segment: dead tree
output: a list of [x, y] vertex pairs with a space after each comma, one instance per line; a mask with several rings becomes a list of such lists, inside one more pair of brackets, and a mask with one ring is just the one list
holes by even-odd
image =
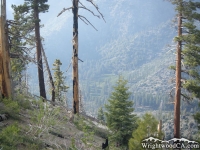
[[8, 34], [6, 24], [6, 0], [2, 0], [1, 3], [1, 8], [0, 25], [0, 46], [1, 44], [0, 51], [0, 97], [11, 97], [12, 95], [11, 77], [10, 60], [9, 49], [8, 38]]
[[[81, 15], [78, 15], [78, 9], [81, 8], [86, 10], [93, 14], [95, 16], [99, 18], [100, 18], [100, 16], [105, 20], [103, 16], [99, 10], [98, 6], [92, 1], [94, 0], [85, 0], [91, 3], [96, 9], [98, 11], [99, 15], [97, 15], [92, 11], [86, 7], [83, 3], [80, 2], [80, 0], [73, 0], [72, 3], [72, 7], [66, 8], [63, 9], [58, 15], [58, 16], [60, 15], [67, 10], [68, 10], [72, 9], [73, 17], [73, 37], [72, 41], [73, 45], [73, 57], [72, 55], [73, 62], [72, 60], [73, 68], [73, 106], [74, 114], [78, 113], [79, 115], [79, 85], [78, 68], [78, 60], [80, 60], [78, 56], [78, 18], [82, 20], [84, 23], [88, 25], [89, 24], [96, 30], [97, 30], [90, 22], [87, 18]], [[80, 4], [81, 6], [78, 5]]]
[[55, 102], [55, 88], [54, 83], [51, 72], [49, 66], [45, 52], [43, 48], [43, 46], [41, 43], [42, 56], [43, 54], [44, 60], [48, 74], [49, 78], [49, 81], [51, 85], [52, 98], [52, 102]]

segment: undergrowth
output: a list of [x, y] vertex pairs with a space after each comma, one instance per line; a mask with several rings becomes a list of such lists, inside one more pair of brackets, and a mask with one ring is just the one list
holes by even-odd
[[2, 130], [0, 133], [0, 149], [5, 150], [14, 150], [18, 149], [29, 150], [41, 150], [42, 146], [42, 144], [37, 141], [32, 140], [30, 137], [26, 136], [24, 136], [20, 127], [18, 124], [18, 123], [15, 122], [15, 123], [4, 128]]

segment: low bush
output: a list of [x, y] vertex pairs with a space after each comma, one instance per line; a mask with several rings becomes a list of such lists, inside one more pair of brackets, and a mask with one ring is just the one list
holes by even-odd
[[19, 117], [20, 107], [20, 106], [17, 101], [13, 101], [12, 99], [1, 99], [0, 102], [4, 103], [3, 104], [3, 106], [0, 110], [0, 114], [6, 114], [10, 117], [16, 119]]

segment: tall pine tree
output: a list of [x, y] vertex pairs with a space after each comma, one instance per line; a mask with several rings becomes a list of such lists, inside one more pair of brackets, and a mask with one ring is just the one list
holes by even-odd
[[109, 141], [111, 141], [115, 142], [116, 146], [124, 148], [122, 147], [125, 147], [126, 148], [128, 144], [128, 140], [129, 140], [134, 129], [136, 129], [137, 125], [136, 124], [136, 115], [133, 114], [134, 109], [133, 106], [133, 101], [129, 99], [131, 93], [129, 92], [128, 91], [128, 87], [126, 86], [127, 82], [126, 80], [125, 80], [121, 77], [118, 78], [117, 84], [114, 88], [114, 90], [108, 100], [109, 103], [105, 105], [106, 110], [108, 110], [105, 113], [106, 117], [106, 121], [108, 128], [112, 131], [110, 137], [109, 136]]
[[[35, 32], [34, 39], [32, 38], [25, 39], [31, 43], [31, 39], [32, 40], [35, 42], [37, 57], [38, 72], [39, 86], [40, 96], [44, 98], [46, 98], [46, 93], [44, 79], [43, 67], [41, 49], [41, 45], [40, 28], [40, 24], [39, 13], [43, 13], [47, 11], [48, 11], [49, 7], [50, 6], [45, 3], [49, 0], [25, 0], [25, 3], [22, 5], [17, 6], [13, 6], [14, 10], [22, 17], [22, 23], [23, 27], [26, 27], [30, 29], [26, 31], [27, 30], [22, 30], [26, 32], [23, 34], [27, 34], [27, 32]], [[27, 44], [29, 44], [28, 42]]]
[[[176, 10], [178, 13], [178, 36], [174, 39], [178, 42], [177, 49], [177, 60], [176, 68], [174, 67], [176, 71], [176, 83], [175, 106], [175, 110], [174, 137], [179, 138], [180, 138], [180, 100], [181, 98], [190, 99], [195, 97], [200, 98], [200, 72], [199, 68], [200, 62], [199, 60], [200, 56], [200, 49], [199, 45], [200, 41], [200, 35], [199, 26], [197, 22], [200, 20], [199, 7], [200, 9], [200, 2], [198, 2], [194, 0], [169, 0], [176, 6]], [[182, 92], [181, 93], [181, 88], [183, 88]], [[182, 65], [181, 63], [182, 60]]]

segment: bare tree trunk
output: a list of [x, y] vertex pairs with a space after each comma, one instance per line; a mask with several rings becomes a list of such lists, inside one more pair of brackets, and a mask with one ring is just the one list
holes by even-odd
[[[180, 108], [181, 92], [181, 49], [182, 41], [178, 41], [177, 48], [177, 52], [176, 69], [176, 84], [175, 97], [174, 114], [174, 138], [180, 138]], [[178, 36], [180, 37], [182, 34], [182, 14], [179, 10], [178, 21]], [[182, 0], [180, 0], [180, 5], [182, 8]]]
[[73, 23], [74, 21], [73, 26], [73, 106], [74, 114], [79, 113], [79, 92], [78, 88], [79, 89], [78, 85], [79, 80], [78, 75], [78, 4], [79, 0], [73, 0]]
[[54, 83], [51, 72], [49, 66], [45, 52], [43, 48], [43, 46], [41, 43], [42, 52], [46, 66], [49, 77], [49, 80], [51, 84], [51, 86], [52, 90], [51, 88], [52, 94], [52, 101], [55, 102], [55, 88]]
[[36, 43], [37, 55], [38, 71], [39, 87], [40, 92], [40, 96], [44, 98], [45, 100], [46, 98], [46, 93], [44, 80], [43, 67], [42, 59], [41, 50], [41, 46], [40, 33], [39, 18], [38, 2], [38, 0], [33, 1], [35, 2], [34, 13], [35, 25], [35, 29]]
[[6, 20], [6, 0], [3, 0], [0, 2], [1, 4], [0, 8], [1, 6], [0, 25], [0, 60], [0, 97], [4, 98], [5, 97], [12, 97], [12, 82], [11, 78], [10, 57], [9, 53], [8, 38], [8, 32], [6, 31], [7, 27]]

